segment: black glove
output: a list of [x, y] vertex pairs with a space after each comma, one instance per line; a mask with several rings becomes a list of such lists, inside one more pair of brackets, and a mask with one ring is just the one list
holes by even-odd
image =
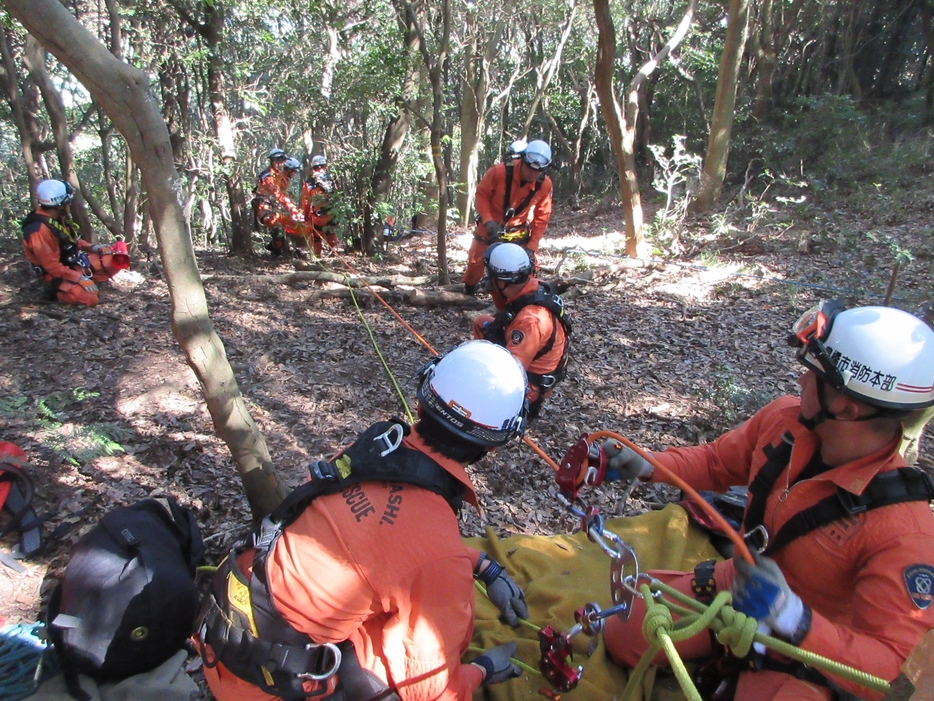
[[650, 463], [630, 448], [613, 439], [609, 439], [602, 444], [602, 448], [607, 458], [608, 480], [624, 480], [629, 481], [639, 478], [649, 478], [655, 470]]
[[491, 220], [484, 223], [484, 227], [487, 234], [488, 242], [491, 243], [498, 241], [501, 233], [499, 224]]
[[498, 646], [486, 651], [475, 659], [472, 663], [483, 668], [486, 673], [482, 682], [483, 686], [500, 683], [519, 676], [522, 672], [510, 659], [516, 655], [517, 643], [513, 641]]
[[[475, 577], [486, 585], [488, 597], [491, 601], [502, 612], [500, 618], [513, 627], [518, 627], [520, 618], [528, 618], [528, 610], [522, 590], [499, 563], [491, 559], [486, 554], [481, 554]], [[489, 561], [488, 567], [479, 574], [479, 570], [485, 560]]]

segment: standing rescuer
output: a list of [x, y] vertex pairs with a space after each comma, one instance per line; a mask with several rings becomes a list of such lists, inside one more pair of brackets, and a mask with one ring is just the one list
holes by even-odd
[[477, 507], [476, 494], [464, 467], [521, 434], [526, 416], [524, 371], [506, 350], [485, 341], [470, 341], [426, 366], [419, 374], [418, 422], [411, 428], [397, 419], [374, 424], [331, 461], [319, 461], [310, 466], [311, 480], [296, 491], [221, 563], [203, 612], [200, 637], [208, 682], [218, 701], [273, 699], [332, 698], [348, 701], [375, 699], [422, 701], [438, 699], [467, 701], [479, 686], [504, 681], [520, 673], [511, 660], [515, 642], [490, 649], [469, 663], [460, 663], [473, 634], [474, 578], [483, 582], [506, 622], [514, 626], [528, 614], [522, 591], [498, 563], [462, 543], [456, 514], [463, 500]]
[[111, 246], [92, 244], [81, 239], [78, 224], [70, 217], [70, 205], [74, 196], [74, 189], [65, 181], [50, 179], [39, 183], [36, 190], [37, 208], [22, 221], [23, 247], [26, 258], [46, 285], [46, 298], [64, 303], [94, 306], [99, 302], [97, 283], [107, 281], [121, 269], [114, 266]]
[[485, 174], [476, 189], [476, 206], [478, 213], [478, 223], [468, 255], [468, 263], [463, 278], [466, 294], [474, 294], [484, 271], [484, 254], [490, 244], [500, 241], [516, 243], [526, 250], [534, 268], [536, 263], [535, 256], [550, 219], [552, 210], [552, 181], [545, 173], [552, 162], [551, 147], [545, 141], [535, 140], [528, 144], [518, 158], [507, 158], [507, 162], [494, 165]]
[[479, 315], [473, 323], [474, 336], [502, 345], [526, 368], [528, 380], [529, 419], [538, 417], [542, 405], [557, 383], [564, 379], [569, 359], [571, 328], [561, 298], [550, 285], [539, 280], [534, 276], [531, 263], [525, 250], [516, 244], [498, 242], [487, 248], [484, 258], [488, 277], [492, 286], [491, 295], [498, 312], [495, 316]]
[[[909, 313], [886, 307], [843, 308], [838, 302], [823, 302], [800, 319], [791, 338], [806, 372], [799, 377], [800, 398], [785, 397], [775, 400], [742, 425], [704, 446], [668, 449], [653, 457], [697, 489], [723, 491], [734, 485], [748, 485], [750, 494], [742, 526], [750, 545], [762, 549], [755, 566], [739, 560], [699, 564], [694, 573], [659, 575], [684, 592], [703, 600], [717, 590], [733, 588], [734, 608], [758, 620], [760, 630], [883, 679], [894, 680], [909, 652], [934, 625], [934, 519], [928, 502], [934, 497], [934, 485], [929, 475], [907, 466], [898, 453], [902, 418], [910, 411], [934, 405], [934, 331]], [[735, 698], [742, 701], [859, 699], [874, 701], [883, 695], [805, 666], [766, 654], [732, 664], [737, 671]], [[611, 618], [606, 629], [607, 647], [615, 661], [632, 666], [646, 647], [639, 631], [642, 615], [633, 615], [627, 624]], [[633, 451], [611, 441], [604, 445], [610, 468], [626, 479], [653, 479], [653, 466]], [[697, 636], [678, 646], [686, 659], [702, 659], [712, 654], [709, 636]]]

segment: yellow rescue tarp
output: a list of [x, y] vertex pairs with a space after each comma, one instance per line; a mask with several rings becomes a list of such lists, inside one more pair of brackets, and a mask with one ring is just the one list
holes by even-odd
[[[466, 539], [468, 544], [484, 551], [504, 565], [523, 589], [530, 611], [529, 620], [540, 628], [550, 624], [566, 633], [574, 626], [574, 611], [592, 600], [604, 609], [611, 606], [610, 583], [610, 557], [583, 534], [548, 536], [515, 535], [501, 540], [488, 530], [487, 537]], [[675, 504], [660, 510], [635, 517], [608, 519], [605, 528], [616, 534], [636, 551], [641, 572], [651, 569], [689, 571], [700, 561], [719, 557], [705, 533], [690, 521], [685, 511]], [[574, 664], [584, 666], [583, 680], [575, 690], [561, 695], [565, 701], [596, 701], [618, 697], [626, 683], [626, 671], [613, 663], [607, 656], [601, 635], [595, 640], [582, 633], [573, 638]], [[540, 652], [536, 632], [525, 627], [514, 630], [499, 621], [497, 608], [479, 591], [473, 645], [485, 649], [514, 639], [518, 640], [518, 659], [537, 669]], [[493, 701], [548, 701], [541, 689], [551, 689], [542, 675], [525, 673], [519, 678], [478, 691], [474, 698], [487, 698]], [[681, 697], [674, 679], [658, 680], [648, 698], [659, 701]], [[645, 677], [650, 688], [653, 675]]]

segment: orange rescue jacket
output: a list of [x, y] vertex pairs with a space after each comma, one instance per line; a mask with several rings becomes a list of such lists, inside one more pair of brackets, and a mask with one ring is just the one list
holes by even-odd
[[[912, 501], [867, 511], [814, 530], [772, 554], [791, 588], [813, 611], [812, 627], [799, 646], [885, 679], [894, 679], [910, 651], [934, 625], [934, 606], [930, 586], [934, 581], [934, 516], [927, 502]], [[791, 517], [841, 488], [860, 495], [875, 475], [906, 466], [898, 451], [900, 436], [876, 453], [796, 483], [796, 479], [819, 449], [819, 438], [797, 421], [800, 399], [784, 396], [766, 406], [745, 423], [709, 444], [685, 448], [671, 448], [653, 456], [697, 489], [724, 491], [732, 485], [749, 485], [767, 459], [763, 449], [778, 444], [787, 430], [795, 438], [788, 469], [780, 475], [767, 499], [763, 524], [773, 536]], [[883, 697], [834, 677], [840, 687], [869, 701]]]

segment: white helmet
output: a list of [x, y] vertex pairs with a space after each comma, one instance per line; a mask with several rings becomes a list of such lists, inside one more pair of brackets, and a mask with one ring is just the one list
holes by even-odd
[[498, 281], [504, 282], [510, 285], [515, 284], [523, 284], [528, 281], [532, 272], [532, 266], [527, 251], [515, 243], [497, 242], [488, 247], [484, 254], [484, 263], [490, 277]]
[[541, 140], [535, 140], [529, 143], [522, 154], [523, 161], [535, 170], [543, 170], [549, 167], [552, 161], [552, 151], [549, 145], [545, 142]]
[[512, 142], [507, 149], [507, 160], [516, 159], [520, 158], [523, 153], [526, 149], [528, 145], [526, 141], [521, 139]]
[[59, 180], [50, 179], [40, 182], [37, 187], [36, 192], [37, 200], [40, 205], [46, 207], [59, 207], [72, 201], [74, 197], [74, 190], [69, 184]]
[[287, 158], [286, 153], [280, 148], [272, 148], [268, 153], [268, 159], [276, 159], [278, 160]]
[[295, 171], [301, 170], [301, 164], [298, 160], [293, 157], [289, 157], [291, 158], [286, 159], [283, 165], [284, 169], [289, 169]]
[[795, 344], [800, 346], [797, 356], [799, 361], [829, 383], [832, 387], [872, 406], [899, 411], [908, 411], [934, 405], [934, 331], [919, 319], [904, 311], [888, 307], [872, 306], [844, 310], [841, 303], [824, 301], [803, 316], [794, 327]]
[[312, 157], [311, 162], [311, 167], [327, 166], [327, 160], [325, 156], [320, 154]]
[[417, 395], [421, 408], [453, 433], [469, 442], [486, 447], [502, 446], [524, 431], [527, 411], [526, 392], [526, 374], [521, 364], [504, 348], [487, 341], [477, 340], [461, 344], [442, 357], [435, 359], [419, 372], [420, 384]]

